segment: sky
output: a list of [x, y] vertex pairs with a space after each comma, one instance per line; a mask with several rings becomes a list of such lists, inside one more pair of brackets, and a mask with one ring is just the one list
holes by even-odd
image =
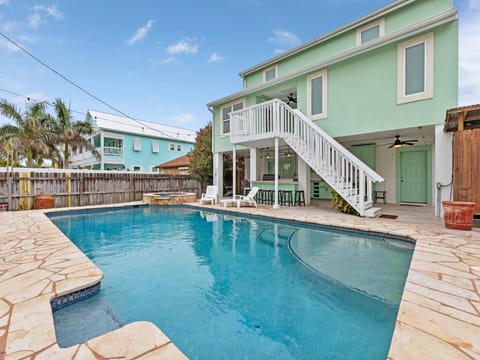
[[[212, 117], [205, 104], [241, 90], [242, 81], [238, 73], [358, 18], [393, 1], [390, 0], [295, 0], [181, 0], [171, 1], [135, 0], [80, 0], [0, 0], [0, 32], [25, 49], [44, 64], [40, 63], [0, 36], [0, 98], [16, 103], [21, 110], [25, 108], [27, 100], [52, 102], [59, 97], [69, 105], [76, 120], [84, 120], [87, 109], [115, 113], [112, 107], [131, 117], [194, 130], [204, 127]], [[459, 10], [460, 47], [459, 66], [459, 105], [480, 104], [480, 0], [454, 0]], [[9, 121], [0, 115], [0, 126]], [[66, 78], [78, 86], [73, 85], [58, 74]]]

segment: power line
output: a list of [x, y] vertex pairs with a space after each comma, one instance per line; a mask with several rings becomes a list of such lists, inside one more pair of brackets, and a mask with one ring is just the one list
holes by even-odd
[[[146, 126], [140, 122], [136, 119], [128, 115], [115, 107], [104, 101], [95, 95], [74, 82], [67, 77], [56, 70], [34, 55], [24, 48], [19, 44], [1, 32], [0, 31], [0, 36], [1, 36], [16, 47], [42, 65], [55, 74], [92, 98], [99, 102], [118, 113], [124, 116], [129, 119], [133, 120], [139, 123], [143, 126]], [[166, 133], [149, 126], [146, 127], [161, 134], [168, 137], [175, 139], [176, 138]]]
[[[24, 98], [27, 101], [32, 101], [38, 103], [45, 101], [33, 98], [29, 96], [23, 95], [7, 89], [1, 88], [0, 87], [0, 91], [1, 91], [20, 97]], [[84, 116], [87, 114], [85, 112], [77, 111], [79, 110], [70, 109], [71, 112], [77, 113]], [[56, 103], [52, 102], [48, 102], [49, 104], [53, 105]]]

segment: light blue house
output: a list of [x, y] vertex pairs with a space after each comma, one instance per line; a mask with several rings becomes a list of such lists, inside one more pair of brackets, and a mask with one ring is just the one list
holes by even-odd
[[150, 172], [158, 172], [155, 166], [186, 154], [192, 150], [196, 135], [194, 131], [125, 117], [96, 111], [88, 110], [86, 118], [93, 124], [94, 132], [90, 140], [102, 157], [96, 158], [90, 151], [78, 150], [72, 157], [71, 168], [84, 168], [100, 170], [120, 170]]
[[[240, 72], [243, 88], [234, 94], [225, 94], [207, 105], [213, 115], [214, 184], [221, 189], [232, 188], [234, 193], [241, 193], [240, 185], [243, 179], [265, 191], [273, 191], [276, 197], [267, 200], [276, 208], [282, 206], [279, 191], [303, 192], [307, 204], [312, 200], [330, 198], [332, 188], [363, 216], [376, 216], [380, 211], [373, 205], [380, 195], [385, 202], [438, 205], [449, 195], [448, 185], [452, 177], [452, 138], [442, 130], [446, 110], [457, 106], [458, 80], [458, 29], [457, 12], [452, 0], [397, 0], [352, 22], [277, 56]], [[224, 169], [224, 159], [231, 157], [241, 166], [233, 166], [233, 178]]]

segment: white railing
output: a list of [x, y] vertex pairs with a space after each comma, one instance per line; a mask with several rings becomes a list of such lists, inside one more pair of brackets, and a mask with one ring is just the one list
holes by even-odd
[[103, 150], [104, 155], [117, 156], [123, 156], [123, 148], [117, 147], [111, 147], [105, 146], [104, 145]]
[[346, 149], [301, 112], [293, 109], [280, 100], [276, 99], [230, 113], [231, 126], [230, 141], [233, 144], [275, 137], [281, 138], [327, 183], [359, 212], [361, 216], [365, 216], [365, 211], [373, 205], [372, 196], [373, 182], [384, 182], [383, 178]]

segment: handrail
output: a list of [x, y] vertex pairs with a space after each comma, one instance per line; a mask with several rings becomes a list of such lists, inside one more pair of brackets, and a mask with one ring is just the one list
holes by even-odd
[[290, 108], [287, 104], [277, 98], [236, 111], [230, 113], [230, 142], [239, 143], [249, 140], [261, 140], [273, 137], [279, 137], [286, 141], [299, 156], [363, 216], [367, 205], [371, 207], [373, 183], [385, 181], [382, 177], [370, 168], [319, 127], [310, 119], [298, 110]]

